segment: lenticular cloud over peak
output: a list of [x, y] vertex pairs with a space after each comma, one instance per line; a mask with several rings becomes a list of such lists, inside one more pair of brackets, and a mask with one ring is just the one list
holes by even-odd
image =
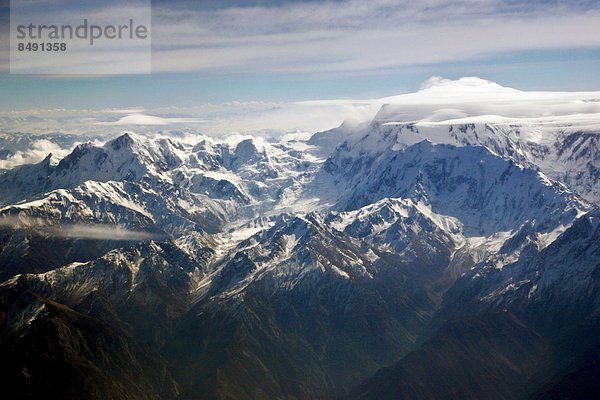
[[454, 91], [485, 92], [487, 93], [495, 91], [502, 92], [515, 91], [515, 89], [507, 88], [491, 81], [476, 77], [465, 77], [455, 80], [448, 79], [438, 76], [433, 76], [420, 85], [421, 91], [429, 90], [433, 92], [438, 91], [443, 91], [456, 92]]
[[380, 123], [453, 124], [466, 123], [519, 123], [526, 124], [559, 125], [574, 129], [600, 127], [600, 92], [593, 91], [585, 92], [529, 91], [506, 87], [494, 82], [476, 77], [464, 77], [454, 80], [434, 76], [424, 82], [419, 91], [375, 99], [365, 100], [336, 100], [312, 101], [297, 103], [305, 107], [328, 109], [333, 113], [346, 116], [347, 120], [356, 120], [356, 115], [353, 110], [361, 109], [370, 111], [362, 113]]
[[451, 80], [438, 77], [432, 77], [424, 83], [418, 92], [383, 98], [378, 101], [384, 104], [376, 118], [382, 120], [402, 122], [450, 122], [461, 119], [453, 122], [498, 122], [514, 120], [530, 120], [522, 122], [551, 122], [554, 116], [568, 117], [570, 123], [600, 124], [600, 92], [570, 92], [524, 91], [502, 86], [493, 82], [475, 77], [466, 77], [455, 80]]

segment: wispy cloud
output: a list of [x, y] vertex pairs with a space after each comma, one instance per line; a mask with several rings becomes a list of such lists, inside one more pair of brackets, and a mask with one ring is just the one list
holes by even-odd
[[[429, 0], [419, 1], [397, 0], [344, 0], [328, 1], [285, 2], [279, 5], [259, 6], [224, 6], [210, 9], [199, 7], [193, 2], [180, 1], [154, 4], [152, 18], [152, 72], [157, 73], [204, 71], [218, 72], [315, 73], [366, 71], [476, 59], [480, 57], [532, 50], [579, 49], [600, 48], [600, 37], [597, 33], [600, 25], [600, 4], [596, 1], [542, 1], [520, 2], [508, 0]], [[92, 15], [102, 17], [120, 15], [113, 7], [95, 7]], [[78, 62], [102, 65], [102, 54], [91, 54]], [[124, 64], [135, 61], [129, 54], [113, 54]], [[3, 37], [2, 42], [7, 43], [9, 38]]]
[[0, 217], [0, 227], [15, 229], [27, 229], [31, 231], [57, 238], [72, 239], [105, 240], [135, 241], [152, 240], [160, 240], [165, 239], [165, 235], [145, 231], [131, 230], [119, 226], [104, 224], [88, 224], [78, 223], [58, 224], [50, 225], [42, 219], [23, 216], [9, 216], [5, 215]]
[[348, 1], [300, 2], [269, 7], [234, 7], [211, 11], [162, 6], [155, 7], [153, 23], [153, 72], [163, 72], [226, 69], [233, 71], [267, 71], [287, 73], [313, 73], [366, 70], [462, 60], [496, 53], [540, 49], [600, 47], [600, 36], [594, 34], [600, 22], [599, 6], [592, 2], [529, 2], [525, 5], [514, 2], [491, 0], [473, 0], [451, 1], [444, 0], [412, 1], [381, 0], [367, 1]]

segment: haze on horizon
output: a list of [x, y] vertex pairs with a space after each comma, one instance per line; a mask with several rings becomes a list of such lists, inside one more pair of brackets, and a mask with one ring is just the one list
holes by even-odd
[[0, 112], [4, 135], [15, 138], [21, 135], [29, 135], [31, 142], [26, 148], [22, 146], [0, 162], [0, 170], [19, 165], [40, 162], [51, 152], [55, 161], [66, 155], [79, 143], [90, 141], [100, 144], [125, 132], [132, 132], [149, 137], [171, 137], [194, 145], [208, 136], [224, 138], [233, 143], [248, 137], [261, 137], [267, 140], [305, 140], [317, 132], [335, 128], [343, 124], [346, 130], [363, 127], [374, 119], [390, 123], [412, 123], [419, 127], [472, 123], [490, 123], [497, 125], [521, 124], [533, 127], [543, 136], [544, 131], [559, 128], [587, 130], [600, 128], [600, 91], [569, 92], [525, 91], [507, 87], [476, 77], [464, 77], [456, 80], [432, 77], [421, 84], [419, 91], [372, 99], [346, 99], [291, 102], [230, 102], [218, 104], [205, 104], [189, 107], [149, 107], [89, 109], [54, 109]]

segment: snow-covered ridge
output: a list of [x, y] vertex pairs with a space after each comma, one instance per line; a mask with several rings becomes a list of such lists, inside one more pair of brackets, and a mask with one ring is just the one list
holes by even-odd
[[[278, 141], [244, 137], [228, 140], [205, 138], [192, 144], [165, 137], [150, 138], [129, 132], [100, 146], [90, 143], [79, 145], [56, 165], [48, 158], [38, 164], [24, 165], [0, 174], [0, 217], [7, 221], [35, 219], [47, 224], [102, 224], [134, 232], [157, 233], [175, 243], [194, 260], [207, 264], [200, 269], [208, 274], [200, 284], [207, 290], [221, 274], [236, 274], [240, 264], [254, 271], [242, 279], [252, 279], [264, 270], [277, 275], [282, 264], [291, 271], [319, 270], [368, 276], [384, 254], [401, 257], [404, 262], [428, 259], [430, 263], [455, 263], [458, 271], [497, 253], [502, 254], [500, 265], [512, 262], [526, 246], [533, 243], [540, 250], [550, 245], [580, 216], [594, 207], [577, 194], [593, 198], [597, 194], [596, 133], [564, 127], [558, 129], [543, 116], [522, 116], [538, 122], [506, 124], [502, 121], [470, 123], [469, 118], [488, 118], [482, 103], [513, 116], [511, 97], [523, 102], [558, 102], [574, 113], [564, 116], [564, 125], [587, 109], [587, 117], [593, 119], [597, 107], [594, 94], [525, 93], [473, 78], [456, 81], [433, 81], [419, 93], [384, 99], [386, 103], [373, 120], [344, 124], [333, 131], [319, 133], [310, 140]], [[406, 112], [423, 118], [409, 122]], [[321, 239], [331, 248], [320, 248]], [[460, 121], [454, 118], [460, 108]], [[326, 261], [335, 254], [335, 262]]]
[[507, 123], [491, 123], [487, 122], [469, 123], [395, 123], [383, 123], [375, 121], [359, 135], [354, 134], [345, 145], [352, 148], [355, 154], [374, 153], [386, 148], [402, 149], [424, 140], [437, 144], [450, 144], [460, 146], [484, 146], [493, 153], [531, 168], [538, 169], [551, 178], [564, 184], [588, 200], [600, 204], [600, 154], [600, 127], [588, 130], [575, 126], [571, 126], [564, 122], [560, 125], [518, 123], [514, 121]]
[[[79, 145], [56, 165], [50, 164], [50, 157], [37, 164], [19, 166], [0, 175], [0, 204], [7, 205], [41, 200], [49, 196], [50, 192], [58, 190], [57, 195], [64, 195], [64, 191], [78, 191], [78, 198], [87, 191], [91, 197], [112, 191], [113, 195], [105, 195], [104, 200], [119, 205], [126, 203], [127, 208], [150, 216], [159, 222], [156, 212], [159, 208], [177, 210], [179, 214], [199, 215], [212, 231], [231, 218], [251, 218], [257, 216], [261, 209], [268, 209], [280, 202], [290, 203], [299, 192], [289, 188], [297, 188], [318, 168], [319, 160], [312, 155], [283, 144], [271, 143], [264, 140], [242, 138], [239, 142], [205, 140], [193, 145], [166, 138], [150, 139], [129, 132], [100, 146], [89, 143]], [[127, 185], [132, 195], [123, 192], [123, 187], [115, 191], [104, 184]], [[164, 197], [152, 202], [153, 213], [145, 203], [148, 196]], [[157, 203], [167, 204], [157, 208]]]
[[[365, 150], [360, 141], [355, 147], [340, 146], [324, 165], [323, 170], [317, 178], [328, 181], [337, 188], [335, 201], [339, 209], [350, 210], [362, 207], [386, 197], [397, 197], [410, 198], [430, 204], [434, 212], [459, 218], [464, 225], [466, 234], [488, 233], [502, 231], [525, 222], [535, 214], [539, 216], [538, 223], [544, 220], [549, 213], [563, 214], [572, 211], [570, 218], [574, 217], [582, 210], [587, 210], [590, 206], [559, 183], [550, 181], [544, 174], [493, 154], [487, 148], [479, 146], [458, 147], [450, 145], [437, 145], [424, 141], [403, 149], [396, 149], [381, 145], [380, 150]], [[369, 134], [362, 139], [370, 140]]]
[[485, 146], [493, 153], [527, 166], [540, 170], [549, 177], [566, 185], [571, 189], [593, 203], [600, 204], [600, 109], [600, 92], [529, 92], [503, 87], [497, 84], [476, 78], [463, 78], [455, 81], [432, 79], [420, 92], [379, 99], [381, 105], [376, 115], [370, 120], [344, 124], [333, 130], [319, 133], [310, 140], [315, 143], [325, 143], [333, 150], [333, 143], [352, 149], [355, 155], [380, 152], [387, 148], [401, 149], [427, 139], [434, 144], [451, 144], [461, 146]]

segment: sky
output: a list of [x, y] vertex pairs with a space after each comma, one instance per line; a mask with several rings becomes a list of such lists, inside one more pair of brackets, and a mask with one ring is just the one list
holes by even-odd
[[[339, 98], [369, 99], [416, 91], [433, 75], [456, 79], [465, 76], [475, 76], [523, 90], [600, 91], [600, 1], [428, 0], [343, 0], [331, 1], [267, 0], [175, 1], [157, 0], [152, 2], [152, 73], [137, 75], [21, 75], [9, 73], [9, 1], [2, 0], [0, 10], [0, 111], [63, 108], [91, 109], [135, 107], [186, 107], [229, 102], [282, 102]], [[115, 4], [85, 0], [78, 5], [88, 15], [110, 15]], [[47, 0], [53, 7], [40, 7], [40, 13], [59, 13], [67, 0]]]

